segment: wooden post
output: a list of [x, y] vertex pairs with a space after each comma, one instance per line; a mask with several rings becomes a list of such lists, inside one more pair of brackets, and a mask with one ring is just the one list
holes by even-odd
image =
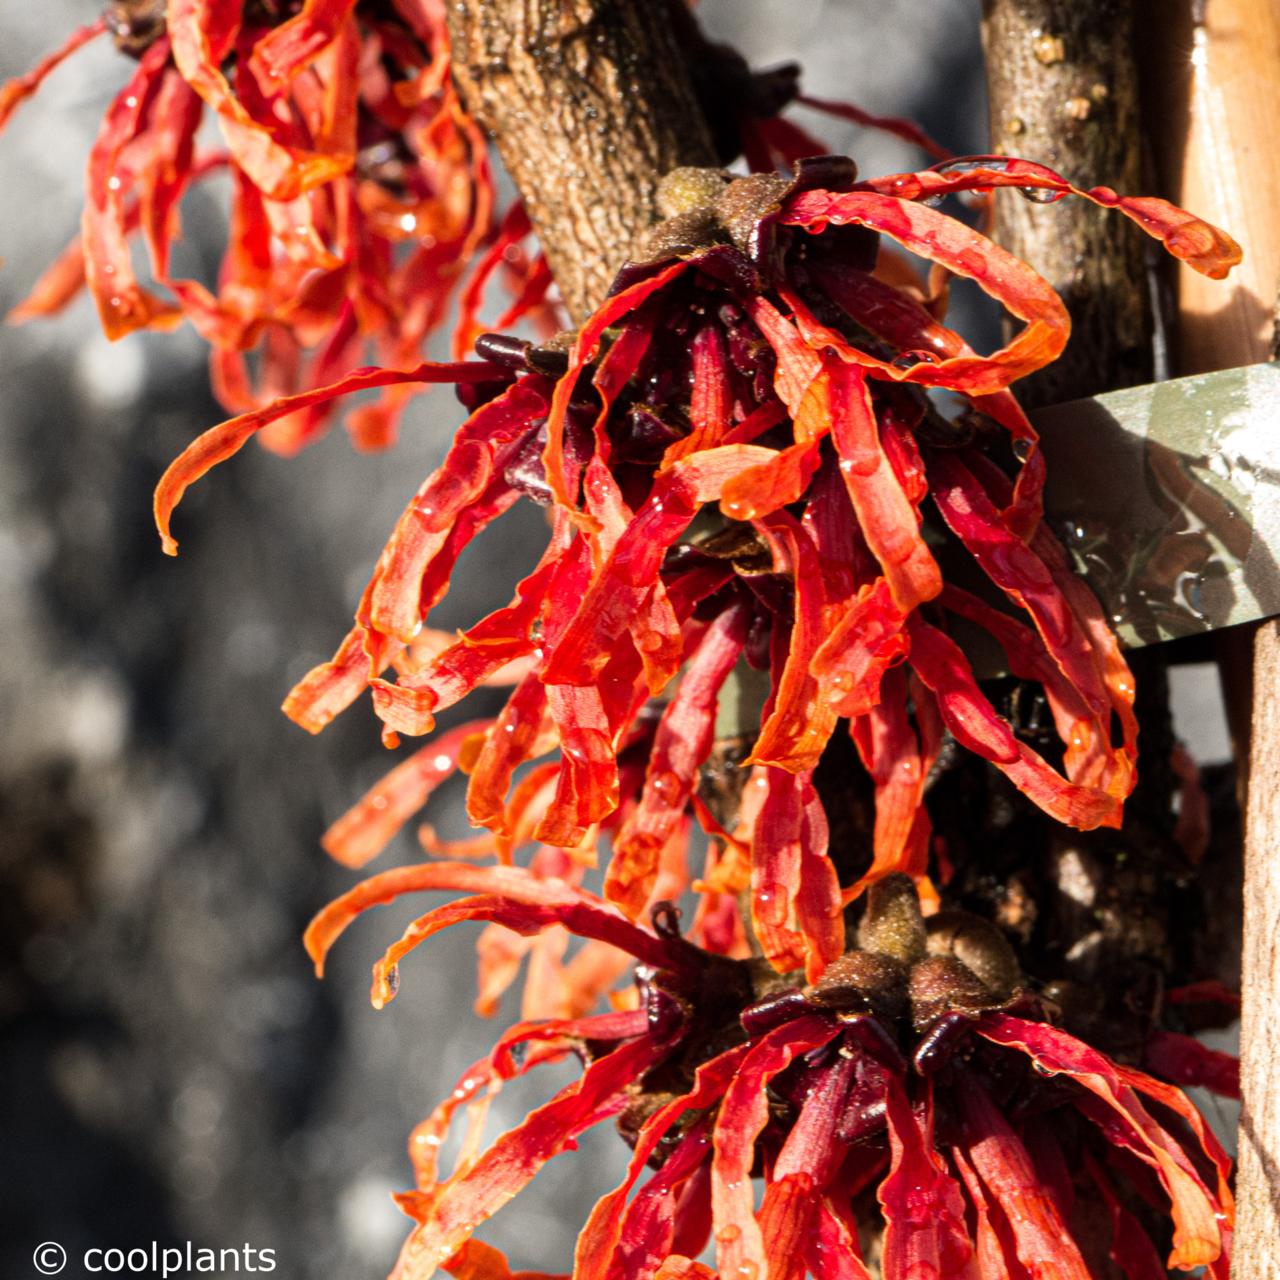
[[[1165, 44], [1161, 64], [1152, 68], [1154, 119], [1167, 122], [1159, 147], [1168, 195], [1228, 230], [1243, 244], [1246, 258], [1230, 293], [1184, 270], [1179, 273], [1178, 373], [1192, 373], [1256, 362], [1271, 357], [1280, 271], [1280, 151], [1274, 134], [1280, 117], [1280, 7], [1272, 0], [1150, 0], [1148, 29]], [[1237, 733], [1237, 759], [1247, 772], [1243, 959], [1242, 1096], [1237, 1183], [1238, 1217], [1231, 1274], [1241, 1280], [1276, 1280], [1280, 1275], [1280, 931], [1280, 657], [1280, 625], [1272, 621], [1233, 641], [1224, 663], [1230, 692], [1232, 670], [1254, 673], [1249, 733]]]

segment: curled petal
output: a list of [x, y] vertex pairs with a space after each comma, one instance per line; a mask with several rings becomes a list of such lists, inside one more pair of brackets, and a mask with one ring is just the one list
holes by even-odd
[[1050, 1193], [1040, 1181], [1023, 1144], [979, 1083], [967, 1074], [959, 1074], [955, 1088], [965, 1129], [964, 1151], [984, 1183], [1002, 1209], [1016, 1243], [1017, 1255], [1024, 1266], [1048, 1280], [1090, 1280], [1089, 1272]]
[[1242, 259], [1242, 250], [1229, 235], [1200, 218], [1161, 199], [1148, 197], [1121, 197], [1108, 187], [1076, 188], [1051, 169], [1031, 161], [997, 156], [960, 157], [936, 169], [913, 174], [890, 175], [867, 182], [864, 186], [911, 200], [961, 191], [1008, 187], [1044, 190], [1062, 195], [1073, 194], [1103, 207], [1118, 210], [1154, 238], [1161, 240], [1167, 250], [1197, 271], [1215, 279], [1224, 278]]
[[[908, 715], [906, 678], [898, 668], [885, 674], [879, 705], [850, 724], [850, 732], [860, 756], [875, 785], [875, 816], [872, 865], [859, 881], [842, 893], [846, 901], [853, 901], [870, 884], [895, 871], [917, 878], [927, 873], [930, 822], [924, 806], [925, 785], [941, 733], [918, 734]], [[917, 716], [923, 723], [929, 715], [927, 698], [917, 708]]]
[[758, 1217], [770, 1280], [800, 1280], [804, 1273], [805, 1246], [814, 1224], [821, 1199], [848, 1151], [838, 1136], [838, 1126], [847, 1102], [855, 1068], [853, 1057], [838, 1055], [830, 1065], [821, 1069], [806, 1097], [801, 1112], [781, 1148], [764, 1193]]
[[[1210, 1193], [1175, 1140], [1151, 1118], [1134, 1091], [1140, 1076], [1143, 1090], [1163, 1101], [1179, 1096], [1176, 1089], [1115, 1065], [1103, 1055], [1058, 1029], [1000, 1014], [986, 1014], [976, 1028], [985, 1039], [1017, 1049], [1031, 1057], [1042, 1073], [1067, 1075], [1096, 1097], [1116, 1123], [1115, 1137], [1156, 1170], [1171, 1201], [1175, 1240], [1167, 1264], [1174, 1269], [1217, 1263], [1222, 1257], [1229, 1237], [1230, 1197], [1222, 1178], [1217, 1197]], [[1195, 1112], [1183, 1098], [1179, 1108], [1182, 1114]]]
[[840, 470], [867, 544], [878, 560], [897, 607], [905, 613], [937, 595], [942, 585], [940, 569], [919, 533], [919, 517], [894, 470], [881, 438], [865, 374], [856, 366], [832, 366], [831, 375], [832, 438], [840, 461]]
[[169, 51], [168, 41], [162, 37], [146, 51], [129, 83], [112, 102], [103, 119], [88, 162], [86, 174], [86, 199], [81, 221], [86, 280], [97, 307], [104, 332], [111, 341], [144, 327], [171, 327], [180, 321], [182, 313], [141, 288], [135, 275], [127, 240], [122, 151], [139, 137], [152, 101], [164, 80]]
[[666, 552], [685, 530], [704, 503], [718, 499], [727, 481], [747, 467], [768, 461], [773, 451], [757, 446], [739, 444], [719, 447], [682, 460], [658, 476], [649, 497], [637, 512], [583, 598], [561, 641], [550, 655], [543, 677], [548, 684], [592, 685], [612, 655], [615, 642], [626, 629], [657, 581]]
[[173, 47], [173, 58], [184, 78], [217, 114], [228, 145], [236, 161], [262, 192], [272, 199], [289, 200], [350, 170], [354, 154], [322, 154], [282, 139], [280, 127], [274, 116], [265, 110], [262, 118], [254, 118], [230, 86], [219, 67], [234, 42], [240, 22], [239, 0], [168, 0], [167, 28]]
[[370, 789], [356, 805], [329, 827], [322, 838], [322, 846], [336, 860], [350, 867], [363, 867], [381, 852], [412, 815], [424, 805], [434, 790], [457, 770], [459, 749], [469, 737], [486, 729], [490, 721], [471, 721], [439, 736], [400, 764]]
[[628, 1198], [660, 1142], [688, 1112], [708, 1109], [718, 1103], [741, 1067], [749, 1047], [741, 1044], [710, 1059], [698, 1067], [691, 1090], [659, 1108], [646, 1122], [639, 1135], [623, 1183], [596, 1203], [578, 1240], [575, 1264], [575, 1280], [601, 1280], [619, 1273], [618, 1249], [625, 1229], [625, 1208]]
[[1120, 825], [1121, 802], [1106, 791], [1069, 782], [1054, 771], [1042, 757], [1017, 738], [980, 689], [968, 661], [958, 646], [941, 632], [921, 621], [908, 625], [911, 644], [910, 663], [923, 685], [934, 694], [939, 712], [946, 726], [963, 746], [995, 764], [1025, 794], [1054, 818], [1082, 830]]
[[811, 346], [832, 346], [842, 358], [876, 371], [879, 376], [925, 386], [942, 386], [976, 396], [998, 391], [1059, 357], [1069, 334], [1069, 317], [1057, 293], [1034, 270], [971, 228], [925, 205], [864, 189], [845, 193], [810, 191], [791, 197], [784, 209], [781, 221], [816, 234], [828, 225], [863, 225], [892, 237], [913, 253], [939, 263], [956, 275], [971, 278], [1027, 325], [1005, 347], [988, 357], [965, 354], [923, 360], [906, 366], [885, 360], [850, 345], [840, 335], [820, 324], [789, 291], [783, 292]]
[[5, 83], [0, 89], [0, 131], [4, 128], [19, 105], [38, 90], [48, 76], [64, 61], [82, 47], [106, 30], [106, 19], [100, 16], [96, 21], [76, 29], [58, 49], [48, 55], [29, 71]]
[[966, 1229], [962, 1193], [934, 1149], [932, 1096], [927, 1093], [921, 1110], [914, 1110], [901, 1084], [891, 1072], [886, 1074], [886, 1115], [891, 1155], [890, 1170], [877, 1191], [886, 1224], [882, 1265], [884, 1280], [912, 1280], [927, 1275], [949, 1280], [978, 1280], [973, 1245]]
[[[610, 944], [646, 963], [667, 968], [690, 964], [688, 957], [678, 957], [667, 943], [634, 927], [613, 907], [550, 877], [536, 882], [545, 889], [542, 900], [531, 900], [526, 885], [520, 897], [497, 894], [480, 895], [453, 901], [417, 919], [374, 966], [371, 999], [375, 1008], [382, 1008], [394, 998], [399, 988], [398, 967], [402, 958], [436, 933], [463, 921], [481, 920], [501, 925], [526, 937], [538, 936], [554, 925], [562, 925], [576, 935]], [[515, 868], [481, 868], [494, 871], [519, 870]]]
[[457, 1253], [442, 1266], [456, 1280], [569, 1280], [563, 1273], [549, 1273], [524, 1270], [513, 1272], [505, 1256], [497, 1249], [480, 1241], [472, 1239], [467, 1241]]
[[359, 390], [402, 383], [472, 383], [500, 380], [505, 376], [499, 367], [485, 363], [439, 364], [425, 362], [414, 369], [403, 371], [373, 368], [357, 369], [335, 384], [278, 400], [266, 408], [243, 414], [206, 431], [184, 450], [166, 470], [157, 487], [154, 501], [155, 519], [166, 554], [176, 555], [178, 545], [169, 532], [170, 518], [186, 489], [214, 466], [232, 456], [258, 431], [285, 415]]
[[684, 671], [674, 697], [662, 714], [650, 753], [641, 798], [616, 838], [605, 884], [604, 894], [634, 917], [644, 907], [657, 874], [659, 854], [675, 830], [685, 810], [712, 746], [719, 693], [737, 662], [745, 642], [748, 617], [740, 605], [721, 614], [710, 627]]
[[580, 544], [572, 555], [565, 555], [563, 540], [554, 536], [537, 568], [517, 586], [514, 602], [484, 618], [453, 642], [443, 645], [424, 665], [393, 684], [378, 679], [371, 682], [375, 709], [382, 720], [396, 732], [418, 735], [432, 731], [436, 711], [452, 705], [519, 659], [530, 656], [535, 646], [533, 628], [546, 605], [581, 568], [574, 557], [586, 549]]
[[977, 478], [952, 451], [939, 451], [930, 466], [931, 492], [942, 516], [992, 580], [1015, 602], [1030, 614], [1048, 649], [1095, 716], [1110, 716], [1110, 703], [1098, 675], [1092, 648], [1048, 567], [1030, 546], [1009, 531]]
[[813, 771], [837, 723], [837, 712], [813, 672], [816, 656], [828, 634], [831, 618], [838, 615], [844, 602], [828, 603], [819, 555], [810, 534], [786, 512], [777, 512], [756, 526], [773, 548], [775, 561], [790, 570], [795, 586], [794, 618], [782, 671], [776, 675], [772, 697], [761, 731], [747, 763], [766, 764], [797, 773]]
[[757, 1138], [768, 1120], [769, 1106], [766, 1085], [801, 1055], [830, 1042], [841, 1032], [838, 1022], [808, 1014], [767, 1033], [749, 1052], [722, 1099], [713, 1135], [712, 1198], [717, 1264], [723, 1276], [734, 1276], [766, 1273], [762, 1234], [754, 1213], [754, 1197], [751, 1176]]
[[751, 886], [751, 918], [765, 956], [779, 973], [802, 968], [811, 982], [844, 950], [844, 929], [838, 883], [827, 850], [828, 829], [825, 814], [812, 783], [812, 773], [794, 774], [770, 767], [757, 767], [748, 786], [764, 790], [752, 837]]
[[[365, 647], [366, 629], [358, 624], [346, 635], [332, 659], [312, 669], [289, 693], [282, 706], [283, 713], [309, 733], [318, 734], [359, 696], [368, 683], [370, 663]], [[386, 651], [384, 661], [389, 663], [395, 655], [395, 651]]]
[[[490, 497], [499, 503], [514, 500], [509, 483], [499, 477], [502, 465], [531, 432], [547, 406], [538, 386], [524, 381], [514, 385], [474, 413], [456, 435], [445, 460], [424, 483], [401, 516], [380, 557], [368, 589], [368, 624], [372, 630], [407, 644], [422, 624], [425, 612], [444, 591], [434, 592], [429, 574], [444, 547], [457, 542], [456, 528], [462, 520], [474, 525], [482, 496], [489, 495], [491, 478], [495, 488]], [[438, 380], [450, 381], [447, 373]]]
[[275, 92], [336, 38], [340, 28], [355, 5], [355, 0], [305, 0], [302, 9], [273, 29], [255, 44], [248, 64], [267, 94]]
[[805, 491], [820, 462], [819, 442], [813, 439], [778, 450], [768, 462], [746, 469], [725, 485], [721, 499], [721, 509], [726, 517], [736, 520], [750, 520], [766, 516], [797, 501]]
[[468, 1108], [468, 1129], [456, 1159], [453, 1178], [472, 1166], [479, 1154], [479, 1140], [487, 1110], [505, 1082], [526, 1074], [538, 1065], [558, 1061], [590, 1039], [613, 1043], [643, 1034], [647, 1023], [643, 1011], [597, 1015], [590, 1018], [518, 1023], [503, 1033], [485, 1058], [473, 1064], [427, 1118], [416, 1127], [410, 1139], [409, 1152], [419, 1188], [427, 1195], [407, 1197], [417, 1205], [440, 1184], [439, 1158], [456, 1112], [462, 1107]]
[[554, 744], [547, 707], [546, 689], [535, 671], [520, 682], [499, 714], [483, 745], [467, 769], [471, 776], [466, 799], [468, 818], [474, 826], [488, 828], [498, 839], [500, 848], [510, 849], [513, 832], [504, 801], [515, 771], [528, 760], [550, 749]]
[[564, 437], [567, 412], [580, 374], [597, 352], [604, 332], [683, 272], [687, 265], [682, 259], [666, 266], [654, 274], [612, 296], [596, 310], [580, 330], [571, 355], [568, 370], [557, 383], [548, 420], [547, 442], [543, 454], [544, 468], [548, 484], [557, 503], [571, 510], [576, 509], [576, 494], [571, 493], [565, 459]]
[[[303, 941], [321, 977], [327, 952], [354, 919], [370, 907], [389, 904], [407, 893], [449, 890], [488, 895], [470, 918], [493, 918], [505, 912], [503, 923], [515, 928], [520, 907], [543, 913], [573, 929], [577, 922], [592, 931], [585, 936], [609, 936], [605, 939], [658, 968], [687, 969], [692, 953], [640, 930], [612, 906], [582, 890], [555, 879], [541, 879], [518, 867], [480, 867], [465, 863], [436, 862], [392, 869], [369, 878], [324, 908], [309, 924]], [[428, 928], [414, 945], [443, 925]], [[493, 911], [492, 917], [480, 912]]]
[[581, 1078], [534, 1111], [518, 1126], [504, 1134], [462, 1175], [445, 1183], [422, 1206], [422, 1219], [404, 1246], [392, 1274], [392, 1280], [427, 1280], [472, 1234], [475, 1229], [527, 1185], [547, 1161], [573, 1146], [577, 1135], [619, 1111], [628, 1097], [627, 1088], [667, 1052], [667, 1045], [644, 1037], [624, 1044], [588, 1065]]

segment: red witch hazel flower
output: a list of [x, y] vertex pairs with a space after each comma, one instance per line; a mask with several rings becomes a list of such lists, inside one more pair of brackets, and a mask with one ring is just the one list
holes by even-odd
[[[738, 826], [709, 884], [724, 892], [749, 891], [751, 922], [768, 959], [782, 971], [804, 967], [812, 981], [844, 950], [840, 911], [868, 883], [895, 870], [925, 876], [930, 845], [924, 785], [945, 733], [991, 762], [1052, 817], [1082, 829], [1117, 825], [1136, 774], [1132, 678], [1101, 612], [1040, 517], [1044, 459], [1009, 384], [1054, 359], [1067, 340], [1068, 317], [1055, 293], [1028, 267], [931, 203], [951, 194], [1011, 185], [1050, 201], [1073, 193], [1126, 214], [1192, 266], [1220, 277], [1240, 255], [1228, 236], [1165, 202], [1077, 188], [1032, 162], [982, 157], [860, 183], [850, 162], [832, 157], [800, 164], [795, 180], [682, 169], [665, 180], [663, 221], [567, 351], [492, 335], [477, 342], [483, 360], [397, 371], [360, 370], [335, 385], [242, 416], [205, 433], [169, 469], [157, 490], [156, 517], [170, 552], [169, 516], [188, 484], [272, 422], [357, 388], [412, 382], [453, 381], [474, 409], [440, 468], [411, 501], [383, 553], [342, 647], [288, 696], [287, 714], [317, 732], [367, 687], [389, 737], [430, 733], [437, 714], [504, 670], [518, 677], [506, 706], [490, 727], [459, 745], [458, 763], [470, 776], [467, 812], [505, 860], [522, 837], [590, 857], [603, 822], [615, 826], [604, 896], [638, 919], [651, 902], [664, 851], [689, 812], [725, 685], [752, 667], [769, 675]], [[506, 605], [445, 645], [423, 629], [464, 546], [522, 497], [550, 507], [551, 534], [542, 558]], [[837, 881], [813, 777], [821, 752], [843, 721], [876, 787], [875, 849], [854, 878]], [[879, 249], [881, 237], [983, 287], [1026, 324], [1005, 349], [982, 357], [938, 319], [946, 285], [903, 287], [904, 261]], [[1042, 683], [1062, 746], [1052, 762], [1019, 738], [983, 692], [959, 639], [962, 627], [988, 632], [1017, 676]], [[943, 581], [948, 544], [969, 554], [991, 584], [986, 597]], [[949, 391], [966, 413], [944, 417], [928, 392]], [[376, 851], [387, 824], [378, 827], [354, 862]], [[516, 771], [559, 750], [520, 783]]]
[[[640, 964], [634, 1007], [589, 1017], [520, 1023], [507, 1032], [415, 1133], [410, 1146], [418, 1186], [398, 1200], [417, 1225], [403, 1249], [392, 1280], [425, 1280], [441, 1266], [462, 1277], [506, 1277], [506, 1262], [470, 1235], [586, 1129], [611, 1117], [635, 1151], [623, 1183], [597, 1201], [579, 1238], [573, 1275], [580, 1280], [704, 1277], [988, 1280], [1039, 1276], [1088, 1280], [1112, 1264], [1129, 1280], [1156, 1280], [1169, 1267], [1227, 1277], [1232, 1211], [1228, 1159], [1198, 1113], [1177, 1089], [1141, 1071], [1117, 1064], [1052, 1024], [1052, 1010], [1033, 994], [1000, 931], [963, 911], [943, 910], [924, 918], [911, 880], [894, 874], [872, 885], [852, 943], [810, 985], [757, 959], [734, 959], [694, 946], [680, 935], [669, 903], [654, 912], [652, 933], [580, 889], [521, 870], [438, 863], [378, 875], [320, 913], [306, 940], [319, 967], [333, 941], [360, 911], [408, 891], [449, 889], [476, 893], [423, 915], [375, 967], [375, 998], [393, 998], [400, 959], [430, 935], [461, 920], [486, 920], [526, 934], [557, 924], [625, 951]], [[583, 1075], [484, 1150], [480, 1142], [485, 1111], [504, 1081], [573, 1053], [582, 1060]], [[441, 1175], [439, 1153], [458, 1108], [466, 1108], [468, 1134], [453, 1173]], [[696, 1260], [711, 1242], [716, 1270]]]
[[[544, 309], [549, 273], [520, 248], [529, 226], [519, 206], [497, 227], [484, 135], [462, 109], [450, 81], [444, 5], [437, 0], [308, 0], [300, 5], [268, 0], [117, 0], [34, 71], [0, 89], [0, 125], [64, 58], [95, 36], [108, 32], [137, 68], [107, 110], [88, 162], [82, 232], [10, 316], [14, 322], [56, 312], [87, 285], [109, 338], [189, 320], [211, 347], [211, 380], [222, 403], [236, 413], [333, 380], [369, 351], [393, 367], [415, 362], [422, 342], [443, 320], [462, 274], [487, 241], [495, 246], [468, 290], [462, 324], [466, 336], [486, 278], [501, 267], [517, 297], [503, 323]], [[221, 169], [232, 176], [229, 236], [215, 288], [172, 275], [171, 247], [180, 236], [179, 205], [194, 185]], [[347, 422], [357, 446], [375, 449], [389, 443], [407, 390], [396, 387], [379, 404], [356, 409]], [[324, 426], [333, 407], [321, 405], [277, 422], [263, 442], [288, 453], [308, 443]], [[217, 119], [226, 149], [197, 153], [196, 134], [208, 114]], [[158, 295], [136, 277], [129, 244], [138, 235], [145, 245]]]
[[[502, 712], [427, 742], [329, 832], [329, 849], [352, 866], [369, 861], [449, 772], [469, 774], [468, 816], [487, 835], [450, 847], [424, 835], [437, 860], [376, 875], [319, 916], [307, 938], [317, 962], [355, 913], [414, 889], [473, 892], [417, 920], [375, 968], [374, 1002], [393, 999], [400, 958], [433, 933], [460, 920], [483, 920], [481, 1007], [489, 1010], [527, 955], [533, 972], [525, 1015], [414, 1136], [418, 1188], [400, 1201], [417, 1223], [395, 1276], [423, 1280], [442, 1264], [467, 1277], [511, 1274], [471, 1233], [587, 1127], [613, 1116], [636, 1149], [626, 1183], [597, 1204], [578, 1244], [577, 1276], [713, 1275], [697, 1258], [711, 1237], [723, 1278], [882, 1275], [892, 1280], [1098, 1276], [1112, 1262], [1131, 1280], [1202, 1266], [1226, 1276], [1231, 1212], [1226, 1159], [1197, 1113], [1173, 1086], [1106, 1057], [1059, 1028], [994, 927], [938, 904], [925, 785], [946, 737], [990, 762], [1052, 818], [1080, 829], [1119, 826], [1137, 767], [1133, 679], [1099, 607], [1042, 521], [1043, 455], [1009, 387], [1062, 352], [1069, 326], [1061, 300], [1031, 269], [935, 205], [947, 196], [1011, 186], [1044, 203], [1074, 195], [1123, 213], [1197, 270], [1221, 278], [1241, 255], [1225, 234], [1166, 202], [1077, 187], [1033, 162], [981, 156], [860, 183], [850, 161], [827, 157], [796, 163], [794, 178], [680, 169], [663, 182], [660, 222], [570, 343], [480, 336], [476, 360], [356, 373], [212, 428], [173, 463], [156, 492], [156, 522], [171, 553], [170, 515], [188, 485], [259, 432], [358, 389], [452, 382], [472, 413], [397, 523], [338, 652], [288, 695], [286, 713], [316, 733], [368, 688], [388, 742], [434, 731], [436, 717], [485, 682], [513, 685]], [[548, 507], [548, 544], [507, 605], [453, 638], [426, 628], [466, 546], [522, 498]], [[834, 735], [847, 733], [875, 787], [871, 848], [834, 851], [814, 773]], [[981, 689], [966, 645], [975, 629], [996, 642], [1012, 675], [1042, 685], [1060, 744], [1050, 759], [1021, 738]], [[720, 704], [765, 689], [740, 722], [759, 725], [728, 831], [696, 793], [714, 746]], [[502, 1081], [575, 1052], [584, 1075], [482, 1154], [478, 1126]], [[1024, 325], [1006, 347], [984, 357], [942, 322], [951, 276], [973, 279]], [[1158, 1032], [1146, 1065], [1177, 1080], [1230, 1086], [1229, 1072], [1189, 1041]], [[691, 814], [714, 836], [695, 925], [681, 937], [667, 898], [685, 889]], [[454, 1112], [466, 1105], [471, 1122], [457, 1170], [442, 1178], [438, 1152]], [[599, 899], [580, 885], [603, 834], [612, 846]], [[768, 128], [757, 136], [765, 161], [801, 144]], [[640, 964], [636, 1000], [610, 991], [633, 959]], [[923, 280], [901, 251], [933, 264]], [[568, 932], [588, 940], [567, 962]], [[614, 1012], [589, 1013], [610, 992]]]

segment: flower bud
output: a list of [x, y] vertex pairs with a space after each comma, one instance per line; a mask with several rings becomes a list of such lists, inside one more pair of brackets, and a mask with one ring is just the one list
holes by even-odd
[[858, 928], [858, 946], [864, 950], [879, 953], [911, 966], [926, 955], [926, 933], [916, 890], [910, 877], [896, 872], [873, 884], [868, 891], [866, 909]]

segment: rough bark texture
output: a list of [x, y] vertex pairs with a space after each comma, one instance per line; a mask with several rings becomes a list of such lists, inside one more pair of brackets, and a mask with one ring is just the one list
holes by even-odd
[[654, 197], [661, 174], [683, 165], [714, 166], [716, 156], [664, 3], [628, 3], [624, 0], [465, 0], [450, 7], [455, 79], [471, 112], [491, 131], [501, 156], [523, 197], [569, 311], [579, 320], [599, 302], [640, 233], [655, 221]]
[[[1132, 0], [984, 0], [983, 38], [987, 56], [992, 150], [1046, 163], [1082, 186], [1105, 184], [1121, 191], [1138, 191], [1142, 187]], [[1063, 296], [1073, 319], [1072, 337], [1063, 359], [1019, 385], [1026, 403], [1046, 404], [1142, 383], [1151, 379], [1151, 315], [1144, 282], [1142, 233], [1080, 201], [1066, 201], [1045, 207], [1008, 190], [997, 195], [997, 223], [1000, 242], [1037, 268]]]

